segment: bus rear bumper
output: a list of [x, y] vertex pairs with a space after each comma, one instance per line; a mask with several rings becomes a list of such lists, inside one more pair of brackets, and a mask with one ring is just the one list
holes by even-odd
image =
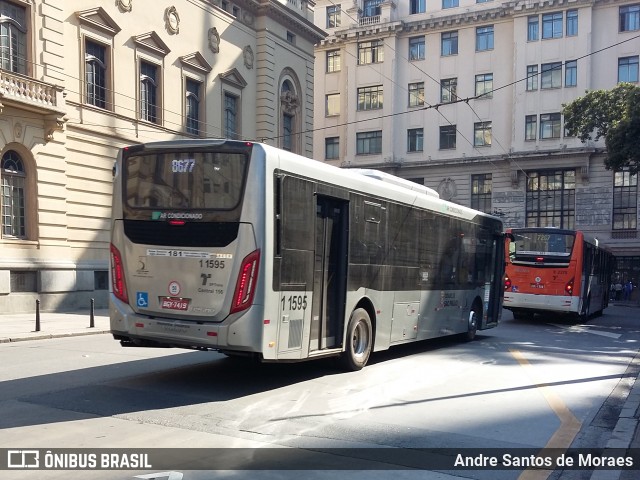
[[[112, 335], [124, 345], [159, 347], [169, 347], [224, 350], [255, 353], [260, 351], [259, 345], [229, 345], [229, 331], [235, 331], [249, 320], [248, 312], [233, 321], [227, 321], [220, 323], [148, 316], [135, 313], [127, 304], [112, 298], [110, 302], [110, 327]], [[247, 339], [247, 335], [242, 337]]]
[[579, 306], [579, 298], [566, 296], [516, 293], [505, 292], [503, 304], [503, 308], [510, 310], [515, 309], [523, 309], [537, 311], [542, 311], [562, 313], [574, 313], [578, 312]]

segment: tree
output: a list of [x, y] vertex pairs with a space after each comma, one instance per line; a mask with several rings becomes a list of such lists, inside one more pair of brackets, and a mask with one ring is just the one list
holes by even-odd
[[569, 134], [577, 136], [583, 143], [589, 140], [597, 140], [604, 138], [607, 151], [607, 157], [604, 162], [607, 169], [618, 171], [624, 168], [628, 168], [631, 174], [636, 174], [640, 169], [640, 87], [629, 83], [621, 83], [610, 90], [593, 90], [567, 104], [563, 104], [563, 113], [565, 120], [565, 128]]

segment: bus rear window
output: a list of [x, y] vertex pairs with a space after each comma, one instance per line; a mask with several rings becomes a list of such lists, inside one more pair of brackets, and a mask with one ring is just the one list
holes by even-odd
[[184, 152], [166, 151], [131, 155], [125, 161], [125, 203], [132, 208], [148, 208], [188, 210], [193, 209], [230, 210], [238, 205], [242, 197], [248, 162], [248, 155], [237, 152]]
[[537, 232], [524, 232], [514, 233], [514, 237], [515, 241], [510, 242], [510, 254], [515, 256], [522, 255], [556, 256], [565, 257], [570, 256], [573, 248], [574, 240], [574, 235], [561, 233]]

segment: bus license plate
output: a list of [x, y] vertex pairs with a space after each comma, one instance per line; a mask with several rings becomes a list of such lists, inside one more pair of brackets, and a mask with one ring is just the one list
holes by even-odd
[[184, 311], [188, 310], [190, 299], [186, 298], [168, 297], [160, 297], [160, 304], [161, 308], [166, 309]]

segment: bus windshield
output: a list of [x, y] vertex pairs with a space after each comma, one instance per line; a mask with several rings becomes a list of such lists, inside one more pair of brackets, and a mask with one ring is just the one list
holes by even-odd
[[551, 233], [548, 231], [543, 232], [529, 231], [519, 231], [513, 234], [515, 240], [510, 242], [510, 253], [512, 257], [520, 255], [534, 255], [547, 256], [570, 257], [573, 249], [575, 235], [570, 233]]
[[219, 210], [230, 210], [235, 208], [242, 198], [249, 156], [244, 152], [172, 151], [139, 152], [128, 157], [124, 163], [124, 200], [129, 208], [146, 208], [192, 210], [196, 209]]

